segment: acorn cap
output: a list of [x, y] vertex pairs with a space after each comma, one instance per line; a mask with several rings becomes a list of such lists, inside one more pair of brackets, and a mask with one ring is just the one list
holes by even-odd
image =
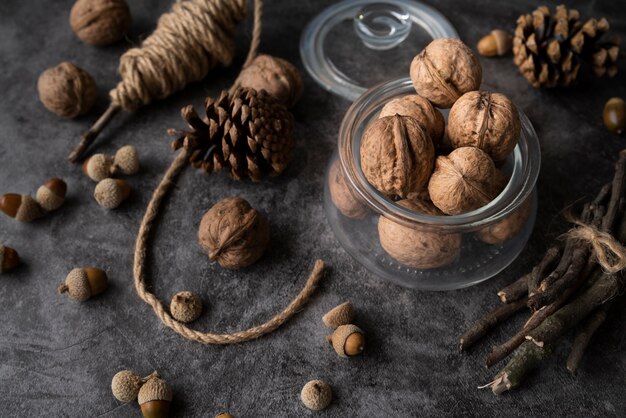
[[4, 273], [14, 269], [19, 263], [19, 257], [17, 251], [12, 248], [4, 246], [5, 245], [0, 244], [0, 273]]
[[134, 372], [129, 370], [122, 370], [115, 374], [111, 383], [111, 389], [113, 394], [116, 399], [122, 402], [129, 402], [136, 399], [139, 391], [143, 383], [142, 378]]
[[351, 357], [360, 354], [364, 348], [364, 333], [360, 328], [352, 324], [345, 325], [340, 325], [330, 337], [330, 340], [336, 353], [342, 357]]
[[43, 185], [38, 188], [36, 195], [36, 200], [45, 211], [52, 211], [58, 209], [63, 204], [67, 189], [66, 183], [61, 178], [52, 178]]
[[88, 177], [97, 182], [110, 177], [111, 175], [111, 170], [113, 163], [113, 159], [109, 156], [104, 154], [98, 153], [100, 154], [95, 154], [86, 160], [83, 165], [83, 170]]
[[65, 280], [65, 282], [58, 287], [59, 294], [67, 292], [70, 297], [78, 301], [85, 301], [91, 297], [91, 290], [85, 269], [80, 268], [75, 268], [69, 272]]
[[301, 399], [304, 405], [309, 409], [316, 411], [324, 409], [332, 402], [332, 389], [327, 383], [321, 380], [312, 380], [304, 385], [301, 392]]
[[113, 209], [119, 206], [128, 196], [130, 192], [130, 188], [125, 180], [106, 178], [98, 183], [94, 191], [94, 197], [99, 205], [107, 209]]
[[152, 401], [157, 401], [159, 400], [171, 402], [173, 397], [171, 388], [164, 379], [154, 376], [146, 381], [140, 389], [138, 395], [138, 401], [139, 405]]
[[112, 171], [111, 169], [112, 174], [119, 172], [126, 175], [131, 175], [135, 174], [139, 171], [140, 167], [138, 153], [135, 147], [131, 145], [127, 145], [120, 148], [116, 153], [114, 157]]
[[339, 305], [332, 309], [323, 316], [322, 320], [325, 325], [330, 328], [335, 329], [341, 325], [350, 324], [354, 318], [354, 311], [351, 302], [347, 301]]
[[188, 291], [182, 291], [173, 296], [170, 306], [170, 311], [173, 318], [180, 322], [187, 323], [195, 320], [202, 314], [202, 299], [197, 295]]

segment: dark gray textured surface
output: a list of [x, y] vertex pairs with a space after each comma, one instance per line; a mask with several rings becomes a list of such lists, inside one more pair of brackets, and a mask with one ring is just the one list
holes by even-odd
[[[225, 409], [240, 417], [312, 415], [300, 405], [299, 390], [308, 379], [323, 378], [333, 386], [336, 400], [321, 416], [625, 416], [626, 344], [623, 328], [626, 311], [620, 306], [593, 340], [577, 378], [570, 377], [563, 367], [569, 344], [563, 343], [549, 362], [522, 389], [498, 398], [476, 386], [488, 382], [495, 372], [483, 369], [482, 361], [489, 345], [508, 336], [523, 318], [499, 331], [469, 355], [456, 353], [456, 337], [483, 311], [496, 303], [495, 290], [525, 271], [565, 226], [558, 211], [582, 195], [591, 195], [610, 177], [612, 164], [625, 139], [606, 133], [600, 121], [601, 106], [612, 95], [626, 95], [623, 73], [611, 81], [583, 77], [581, 85], [570, 90], [536, 91], [527, 86], [509, 59], [483, 60], [485, 82], [510, 96], [533, 120], [543, 147], [543, 169], [539, 182], [540, 209], [536, 228], [526, 251], [499, 278], [466, 290], [443, 293], [406, 291], [369, 275], [341, 249], [325, 221], [321, 202], [324, 167], [335, 145], [336, 132], [349, 103], [324, 91], [306, 76], [306, 94], [295, 110], [298, 121], [297, 157], [284, 176], [257, 185], [232, 181], [224, 175], [206, 177], [186, 169], [166, 207], [150, 253], [153, 290], [165, 302], [180, 289], [200, 292], [208, 310], [194, 326], [202, 330], [233, 331], [263, 321], [282, 308], [301, 287], [315, 257], [324, 258], [332, 269], [308, 307], [278, 332], [257, 341], [230, 347], [205, 346], [187, 341], [162, 326], [149, 307], [138, 299], [132, 285], [132, 252], [135, 234], [149, 196], [171, 158], [165, 128], [183, 126], [177, 110], [186, 103], [200, 104], [203, 97], [229, 85], [236, 69], [213, 72], [204, 82], [131, 115], [119, 116], [102, 137], [98, 151], [111, 152], [129, 142], [139, 147], [144, 170], [129, 181], [135, 192], [120, 210], [105, 212], [92, 200], [93, 184], [64, 158], [82, 130], [93, 120], [94, 115], [67, 122], [47, 112], [36, 98], [36, 79], [42, 70], [68, 59], [92, 72], [101, 88], [98, 112], [105, 107], [106, 93], [116, 82], [117, 59], [129, 42], [100, 50], [79, 43], [66, 23], [72, 1], [2, 0], [0, 10], [0, 192], [33, 193], [45, 178], [61, 175], [69, 184], [69, 198], [60, 212], [24, 226], [0, 216], [0, 241], [17, 249], [25, 262], [15, 273], [0, 278], [0, 416], [139, 417], [137, 404], [120, 405], [110, 394], [110, 379], [119, 369], [130, 368], [146, 375], [156, 368], [174, 388], [173, 416], [209, 417]], [[244, 272], [228, 272], [209, 262], [196, 244], [196, 228], [204, 211], [217, 200], [230, 195], [240, 195], [268, 214], [272, 228], [271, 248], [261, 262]], [[330, 2], [266, 1], [262, 51], [292, 59], [299, 67], [298, 38], [304, 24]], [[539, 2], [430, 2], [447, 15], [470, 46], [492, 27], [511, 27], [518, 13], [532, 10]], [[325, 343], [321, 315], [329, 308], [346, 299], [353, 299], [368, 340], [367, 355], [351, 360], [339, 359]], [[105, 294], [82, 305], [55, 293], [56, 286], [74, 266], [97, 265], [107, 270], [113, 285]], [[149, 33], [168, 1], [131, 1], [134, 20], [132, 43]], [[584, 16], [608, 16], [617, 34], [626, 35], [626, 18], [618, 2], [579, 2], [575, 2]], [[250, 34], [249, 22], [238, 36], [240, 63]]]

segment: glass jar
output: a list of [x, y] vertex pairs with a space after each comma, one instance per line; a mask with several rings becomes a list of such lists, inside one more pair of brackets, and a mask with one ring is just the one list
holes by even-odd
[[[451, 216], [434, 216], [416, 212], [400, 206], [370, 185], [361, 170], [359, 153], [362, 134], [369, 122], [377, 117], [383, 106], [392, 99], [415, 93], [409, 77], [381, 84], [368, 90], [351, 105], [344, 118], [339, 131], [338, 148], [333, 155], [327, 170], [324, 197], [324, 204], [328, 220], [338, 240], [348, 253], [375, 275], [407, 287], [426, 290], [450, 290], [470, 286], [491, 278], [513, 262], [525, 246], [533, 229], [537, 208], [535, 186], [540, 167], [540, 150], [537, 136], [528, 118], [520, 111], [521, 135], [517, 146], [500, 168], [510, 179], [502, 193], [486, 206], [467, 213]], [[438, 244], [447, 243], [441, 249], [448, 252], [454, 245], [453, 253], [444, 264], [430, 268], [415, 268], [396, 260], [385, 251], [380, 243], [378, 223], [383, 218], [411, 229], [411, 237], [418, 236], [422, 247], [432, 245], [431, 250], [439, 252]], [[418, 261], [417, 265], [430, 265], [429, 260]], [[410, 240], [406, 244], [408, 249], [415, 243]], [[448, 111], [444, 109], [443, 114], [446, 119]]]

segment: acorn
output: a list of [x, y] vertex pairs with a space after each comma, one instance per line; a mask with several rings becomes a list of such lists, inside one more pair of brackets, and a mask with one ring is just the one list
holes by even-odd
[[327, 337], [327, 341], [331, 343], [336, 353], [341, 357], [351, 357], [359, 355], [363, 352], [365, 344], [364, 332], [356, 325], [350, 324], [339, 326], [333, 333], [333, 334]]
[[170, 404], [173, 398], [170, 386], [156, 374], [150, 377], [143, 385], [140, 389], [138, 395], [138, 401], [144, 418], [166, 418], [169, 414]]
[[63, 204], [67, 190], [67, 185], [61, 178], [52, 178], [38, 188], [36, 195], [36, 200], [43, 209], [47, 211], [53, 211], [59, 208]]
[[478, 41], [477, 48], [479, 54], [489, 57], [502, 56], [506, 54], [511, 50], [513, 37], [511, 34], [503, 30], [495, 29]]
[[113, 164], [111, 168], [111, 174], [115, 174], [119, 172], [125, 175], [133, 175], [140, 171], [140, 165], [137, 151], [135, 147], [131, 145], [127, 145], [120, 148], [116, 153], [113, 159]]
[[623, 99], [617, 97], [613, 97], [606, 102], [603, 111], [603, 121], [605, 126], [610, 132], [618, 134], [618, 135], [622, 133], [626, 127], [626, 104]]
[[16, 250], [10, 247], [5, 246], [0, 243], [0, 274], [8, 272], [16, 268], [20, 261], [19, 256]]
[[90, 267], [86, 268], [74, 268], [67, 276], [64, 283], [58, 286], [58, 290], [59, 294], [67, 292], [71, 298], [81, 302], [85, 301], [91, 297], [99, 294], [105, 291], [108, 286], [108, 279], [106, 273], [102, 270], [97, 268]]
[[236, 418], [233, 415], [227, 412], [222, 412], [215, 416], [215, 418]]
[[307, 408], [316, 411], [323, 410], [332, 402], [332, 389], [327, 383], [321, 380], [312, 380], [305, 384], [301, 392], [301, 401]]
[[94, 181], [99, 182], [102, 180], [110, 177], [113, 164], [113, 160], [110, 156], [103, 154], [94, 154], [84, 162], [82, 167], [84, 172], [88, 177]]
[[130, 370], [122, 370], [115, 374], [111, 383], [111, 389], [114, 397], [121, 402], [129, 402], [136, 399], [140, 389], [144, 382], [144, 380], [136, 373]]
[[170, 310], [173, 318], [180, 322], [187, 323], [194, 321], [202, 314], [202, 299], [197, 295], [188, 291], [182, 291], [174, 295], [171, 301]]
[[322, 320], [325, 325], [330, 328], [335, 329], [340, 326], [349, 324], [353, 321], [354, 317], [354, 312], [352, 304], [348, 301], [339, 305], [332, 309], [323, 316]]
[[101, 207], [108, 209], [115, 209], [125, 200], [126, 200], [130, 193], [130, 188], [126, 180], [106, 178], [98, 183], [94, 191], [94, 198]]
[[23, 222], [30, 222], [44, 215], [44, 209], [33, 198], [28, 195], [21, 195], [12, 193], [8, 193], [0, 197], [0, 210], [10, 217], [14, 218], [18, 221]]

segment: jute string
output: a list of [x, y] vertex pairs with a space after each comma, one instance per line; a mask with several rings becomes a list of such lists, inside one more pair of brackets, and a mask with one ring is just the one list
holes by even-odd
[[[172, 188], [177, 177], [186, 166], [189, 158], [190, 151], [183, 147], [165, 173], [161, 181], [153, 193], [139, 228], [135, 246], [133, 272], [135, 289], [140, 298], [150, 305], [162, 323], [187, 339], [206, 344], [217, 344], [222, 345], [238, 343], [253, 340], [273, 331], [282, 325], [295, 314], [302, 309], [314, 292], [323, 274], [325, 266], [323, 260], [317, 260], [303, 288], [287, 307], [266, 322], [248, 329], [231, 333], [218, 334], [194, 330], [175, 320], [164, 308], [160, 300], [146, 288], [145, 268], [149, 238], [163, 201]], [[261, 18], [262, 0], [256, 0], [251, 46], [244, 67], [250, 64], [257, 54], [261, 32]], [[198, 5], [205, 2], [192, 0], [187, 1], [179, 0], [176, 5]], [[221, 21], [214, 21], [211, 26], [222, 26]], [[137, 89], [137, 97], [141, 97], [141, 89]], [[163, 86], [170, 86], [176, 83], [164, 83]], [[209, 1], [205, 3], [215, 4]]]
[[566, 236], [588, 242], [591, 246], [598, 263], [606, 272], [611, 274], [616, 273], [626, 268], [626, 248], [622, 245], [609, 233], [602, 231], [579, 220], [573, 219], [568, 220], [576, 225], [576, 227], [567, 232]]

